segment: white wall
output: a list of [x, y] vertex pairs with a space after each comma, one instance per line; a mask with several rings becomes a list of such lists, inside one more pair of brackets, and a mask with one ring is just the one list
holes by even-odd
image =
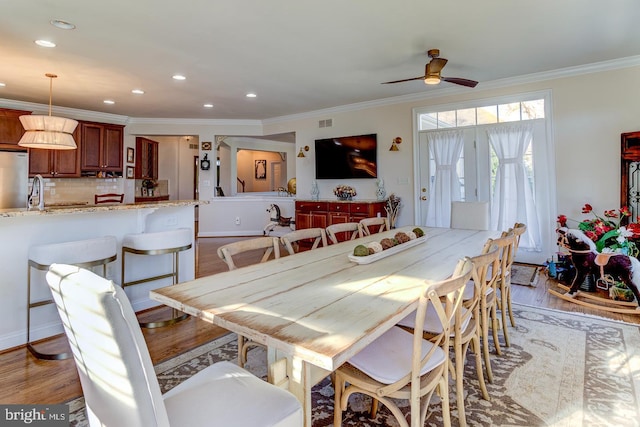
[[[313, 141], [319, 138], [377, 132], [379, 144], [379, 175], [384, 178], [387, 194], [395, 193], [402, 198], [403, 205], [398, 222], [399, 226], [412, 223], [417, 192], [413, 184], [413, 143], [412, 108], [457, 103], [512, 94], [551, 89], [554, 133], [550, 136], [555, 145], [557, 176], [557, 212], [579, 220], [582, 204], [589, 202], [599, 211], [618, 208], [620, 196], [620, 133], [640, 130], [640, 66], [623, 69], [589, 74], [493, 89], [482, 89], [482, 83], [472, 90], [464, 91], [460, 94], [388, 105], [376, 106], [356, 111], [346, 111], [345, 107], [334, 112], [328, 111], [289, 120], [277, 119], [264, 121], [264, 133], [269, 134], [296, 131], [296, 150], [305, 145], [312, 147], [305, 158], [296, 158], [298, 198], [309, 197], [314, 173]], [[362, 198], [375, 198], [375, 182], [367, 180], [352, 180], [344, 183], [353, 185]], [[332, 197], [332, 189], [338, 182], [329, 180], [318, 182], [321, 198]], [[397, 136], [403, 137], [399, 152], [388, 152], [392, 139]], [[334, 128], [318, 128], [318, 119], [333, 118]], [[409, 185], [404, 183], [408, 177]]]

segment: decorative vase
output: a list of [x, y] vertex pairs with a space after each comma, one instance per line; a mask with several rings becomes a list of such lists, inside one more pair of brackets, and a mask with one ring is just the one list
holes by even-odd
[[376, 196], [378, 201], [381, 201], [385, 199], [386, 195], [386, 191], [384, 187], [384, 184], [382, 179], [379, 179], [378, 182], [378, 187], [376, 191]]
[[353, 200], [353, 196], [352, 196], [348, 194], [338, 194], [337, 196], [339, 200], [345, 201], [349, 201]]
[[312, 200], [317, 201], [319, 198], [319, 190], [317, 184], [318, 183], [314, 180], [312, 183], [311, 192], [310, 190]]

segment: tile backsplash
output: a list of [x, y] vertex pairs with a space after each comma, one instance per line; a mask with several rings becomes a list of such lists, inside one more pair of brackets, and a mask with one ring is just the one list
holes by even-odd
[[[89, 177], [85, 178], [44, 178], [45, 187], [44, 196], [46, 205], [65, 203], [82, 204], [94, 204], [94, 195], [108, 193], [126, 193], [125, 188], [126, 178], [98, 178]], [[154, 196], [161, 196], [169, 194], [169, 185], [168, 180], [157, 180], [157, 186], [154, 190]], [[135, 180], [135, 192], [134, 197], [141, 197], [142, 193], [141, 186], [143, 180]], [[29, 179], [29, 190], [31, 189], [32, 179]], [[125, 195], [125, 202], [129, 201]], [[131, 203], [134, 199], [129, 199]]]
[[[94, 195], [106, 193], [125, 193], [124, 188], [124, 178], [75, 178], [71, 179], [59, 178], [44, 178], [45, 189], [44, 194], [45, 204], [67, 203], [90, 204], [94, 204]], [[32, 179], [29, 179], [29, 189], [32, 184]]]

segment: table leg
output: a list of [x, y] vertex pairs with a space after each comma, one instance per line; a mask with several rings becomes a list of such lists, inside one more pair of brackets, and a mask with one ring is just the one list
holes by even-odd
[[[267, 358], [269, 369], [269, 381], [273, 384], [282, 387], [286, 387], [300, 402], [302, 406], [304, 415], [304, 427], [312, 427], [312, 415], [311, 388], [317, 381], [313, 379], [322, 374], [316, 375], [312, 375], [312, 370], [326, 371], [311, 365], [297, 357], [283, 354], [272, 348], [268, 348], [267, 353]], [[286, 360], [286, 371], [283, 364]]]

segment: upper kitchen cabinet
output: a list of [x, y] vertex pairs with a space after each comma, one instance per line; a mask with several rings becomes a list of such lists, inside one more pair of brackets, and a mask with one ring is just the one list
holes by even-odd
[[123, 132], [124, 126], [120, 125], [86, 122], [80, 122], [81, 136], [82, 145], [81, 150], [81, 168], [82, 172], [105, 172], [122, 175], [123, 167]]
[[25, 149], [17, 145], [24, 132], [24, 128], [19, 120], [20, 115], [30, 115], [31, 111], [16, 110], [0, 108], [0, 149], [8, 149], [23, 150]]
[[81, 171], [80, 164], [82, 143], [80, 126], [78, 126], [74, 132], [73, 137], [78, 148], [74, 150], [58, 150], [36, 149], [29, 149], [29, 176], [34, 176], [38, 173], [44, 177], [65, 178], [73, 178], [81, 176]]
[[158, 180], [158, 142], [142, 137], [136, 137], [136, 153], [135, 176], [136, 179], [147, 179]]

